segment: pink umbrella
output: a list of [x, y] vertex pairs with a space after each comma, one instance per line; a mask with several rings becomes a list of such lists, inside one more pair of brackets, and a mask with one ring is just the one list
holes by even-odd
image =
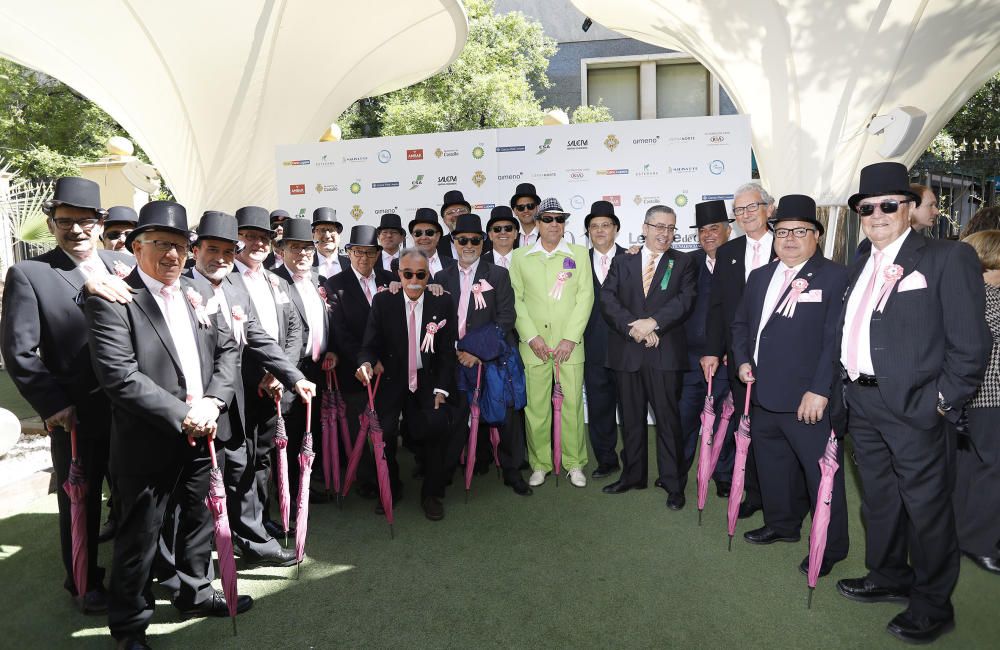
[[492, 449], [494, 462], [497, 469], [497, 475], [500, 476], [501, 470], [501, 466], [498, 453], [498, 449], [500, 441], [500, 434], [497, 426], [490, 426], [489, 435], [490, 442]]
[[321, 418], [323, 449], [323, 470], [325, 487], [328, 492], [332, 486], [338, 501], [340, 500], [340, 464], [339, 444], [337, 434], [338, 424], [336, 410], [336, 403], [332, 385], [332, 371], [327, 370], [326, 375], [327, 390], [323, 394], [321, 404]]
[[697, 473], [698, 500], [697, 505], [699, 515], [698, 519], [699, 527], [702, 523], [702, 515], [707, 500], [708, 484], [711, 477], [710, 461], [712, 456], [715, 416], [714, 398], [712, 391], [712, 378], [709, 378], [707, 392], [700, 418], [701, 424], [700, 433], [701, 437]]
[[561, 469], [561, 432], [562, 434], [561, 412], [564, 396], [559, 377], [560, 371], [560, 364], [554, 361], [555, 373], [555, 383], [553, 387], [552, 397], [553, 409], [553, 420], [554, 420], [552, 432], [553, 458], [556, 485], [558, 488], [559, 476]]
[[298, 570], [304, 556], [308, 520], [310, 478], [315, 455], [313, 448], [313, 438], [310, 430], [311, 425], [312, 402], [311, 398], [306, 404], [306, 420], [302, 446], [299, 455], [300, 477], [295, 537], [296, 556], [297, 560], [296, 573], [298, 578]]
[[731, 550], [740, 505], [742, 500], [745, 480], [745, 468], [750, 442], [750, 419], [749, 414], [752, 383], [747, 385], [744, 413], [741, 417], [739, 427], [736, 433], [736, 451], [733, 474], [733, 479], [728, 504], [728, 522], [729, 550]]
[[[360, 428], [357, 436], [351, 450], [344, 480], [343, 496], [346, 497], [355, 479], [360, 462], [364, 447], [364, 440], [369, 434], [372, 418], [375, 417], [373, 397], [370, 401], [369, 408], [359, 416]], [[374, 391], [371, 392], [372, 396], [377, 392], [381, 377], [380, 374], [376, 379]]]
[[77, 432], [75, 421], [71, 428], [71, 462], [68, 476], [62, 487], [70, 499], [73, 577], [78, 599], [82, 601], [87, 590], [88, 570], [88, 550], [86, 504], [86, 496], [89, 490], [83, 467], [77, 452]]
[[385, 444], [380, 422], [374, 408], [374, 397], [377, 390], [377, 383], [374, 391], [369, 383], [368, 387], [369, 403], [368, 429], [374, 456], [380, 500], [390, 531], [390, 537], [394, 539], [394, 530], [393, 501], [387, 461], [385, 457]]
[[810, 533], [810, 545], [807, 578], [809, 590], [807, 608], [811, 608], [812, 597], [819, 576], [827, 540], [827, 533], [831, 515], [831, 507], [834, 477], [839, 468], [837, 460], [838, 446], [835, 434], [832, 430], [823, 456], [818, 461], [821, 471], [821, 478], [817, 494], [817, 499], [813, 515]]
[[334, 401], [336, 409], [336, 415], [341, 439], [344, 446], [345, 452], [349, 457], [352, 453], [352, 449], [349, 430], [347, 423], [347, 412], [346, 403], [340, 390], [339, 383], [336, 373], [332, 373], [332, 377], [334, 386]]
[[735, 407], [732, 392], [728, 392], [723, 402], [721, 416], [715, 430], [715, 434], [712, 440], [713, 445], [711, 462], [709, 468], [709, 476], [713, 475], [725, 442], [732, 416], [735, 411]]
[[221, 471], [218, 466], [214, 444], [214, 436], [210, 436], [207, 442], [211, 461], [209, 492], [206, 498], [206, 504], [213, 517], [215, 544], [218, 557], [220, 577], [230, 616], [232, 620], [234, 636], [236, 635], [236, 620], [238, 595], [237, 586], [237, 576], [231, 531], [227, 513], [225, 485]]
[[279, 512], [283, 529], [285, 533], [285, 545], [287, 548], [288, 540], [290, 509], [290, 494], [287, 453], [288, 439], [285, 428], [285, 422], [281, 412], [280, 397], [275, 397], [276, 411], [277, 412], [274, 441], [277, 452], [277, 473], [275, 480], [277, 485]]
[[479, 401], [481, 386], [482, 363], [477, 365], [477, 380], [472, 399], [469, 404], [470, 410], [470, 426], [465, 466], [465, 479], [466, 501], [467, 503], [470, 490], [473, 473], [476, 462], [476, 453], [480, 413]]

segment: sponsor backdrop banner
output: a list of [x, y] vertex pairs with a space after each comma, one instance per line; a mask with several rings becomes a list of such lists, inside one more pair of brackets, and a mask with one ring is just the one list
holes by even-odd
[[677, 210], [679, 227], [674, 247], [683, 251], [698, 247], [694, 229], [694, 203], [715, 198], [731, 200], [733, 189], [750, 179], [751, 145], [748, 115], [648, 120], [444, 133], [279, 146], [276, 153], [279, 206], [296, 216], [310, 216], [315, 207], [334, 207], [346, 230], [356, 223], [378, 224], [381, 213], [396, 212], [406, 225], [418, 207], [440, 208], [445, 191], [459, 189], [484, 221], [495, 204], [507, 204], [518, 182], [532, 182], [542, 198], [555, 196], [572, 216], [566, 231], [569, 240], [583, 242], [583, 219], [593, 201], [604, 199], [613, 203], [623, 225], [617, 241], [625, 246], [638, 241], [645, 211], [654, 204], [665, 204]]

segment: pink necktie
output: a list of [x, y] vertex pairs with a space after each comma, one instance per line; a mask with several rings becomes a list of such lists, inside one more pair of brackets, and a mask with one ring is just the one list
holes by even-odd
[[850, 327], [847, 350], [847, 369], [848, 375], [852, 381], [856, 380], [861, 373], [858, 369], [859, 343], [860, 331], [865, 318], [870, 318], [871, 310], [869, 305], [880, 268], [883, 253], [877, 250], [874, 254], [874, 267], [871, 276], [859, 303]]
[[714, 268], [717, 260], [706, 256], [706, 261], [707, 267], [709, 271], [714, 273]]
[[778, 294], [778, 299], [780, 300], [787, 290], [794, 279], [796, 273], [794, 269], [786, 269], [784, 272], [785, 276], [783, 284]]
[[751, 270], [756, 270], [760, 265], [760, 242], [755, 242], [753, 245], [753, 254], [751, 262]]
[[461, 277], [461, 293], [458, 308], [458, 319], [459, 339], [464, 338], [466, 330], [466, 325], [469, 301], [471, 290], [471, 277], [472, 267], [468, 269], [460, 269]]
[[417, 302], [410, 302], [408, 344], [408, 384], [410, 393], [415, 393], [417, 389], [417, 337], [418, 333], [415, 312], [417, 306]]
[[369, 288], [369, 282], [371, 278], [368, 278], [364, 278], [360, 281], [366, 298], [369, 305], [371, 305], [373, 297]]
[[499, 264], [504, 268], [509, 268], [508, 266], [508, 262], [505, 256], [501, 255], [499, 257]]
[[165, 310], [165, 314], [168, 326], [171, 320], [170, 315], [172, 307], [172, 303], [176, 290], [176, 286], [171, 286], [165, 285], [160, 289], [160, 294], [163, 298], [166, 309]]
[[601, 285], [605, 281], [609, 270], [610, 261], [607, 255], [602, 255], [601, 262], [601, 275], [600, 279]]

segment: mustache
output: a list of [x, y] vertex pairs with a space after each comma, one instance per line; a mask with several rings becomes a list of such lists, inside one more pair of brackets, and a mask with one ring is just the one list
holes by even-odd
[[420, 284], [407, 284], [404, 288], [411, 290], [422, 290], [424, 289], [424, 285]]

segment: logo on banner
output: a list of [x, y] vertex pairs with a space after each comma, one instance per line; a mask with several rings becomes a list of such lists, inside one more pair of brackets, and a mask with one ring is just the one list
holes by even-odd
[[289, 187], [289, 191], [291, 195], [304, 195], [306, 191], [305, 190], [305, 184], [291, 184]]
[[518, 171], [517, 173], [505, 174], [501, 174], [497, 176], [497, 180], [501, 181], [506, 180], [521, 180], [523, 173]]
[[419, 149], [406, 149], [406, 160], [423, 160], [423, 148]]
[[556, 171], [542, 171], [532, 174], [532, 178], [553, 178], [557, 176]]
[[372, 183], [372, 188], [375, 189], [388, 188], [395, 187], [399, 187], [399, 181], [390, 181], [388, 182], [378, 182]]
[[651, 163], [647, 163], [643, 165], [641, 170], [635, 171], [634, 175], [638, 177], [642, 177], [655, 176], [659, 175], [659, 172], [652, 168]]
[[684, 174], [695, 173], [699, 170], [698, 166], [688, 165], [690, 166], [667, 166], [667, 174]]
[[282, 162], [283, 166], [302, 166], [311, 164], [309, 159], [302, 159], [300, 160], [287, 160]]
[[586, 180], [586, 174], [589, 170], [589, 168], [572, 168], [566, 170], [568, 175], [569, 182], [580, 182]]
[[479, 204], [473, 204], [473, 209], [480, 210], [487, 209], [491, 209], [497, 206], [493, 203], [481, 203]]
[[609, 151], [613, 152], [619, 146], [620, 142], [618, 138], [613, 134], [609, 134], [604, 141], [604, 145]]
[[304, 208], [300, 208], [299, 211], [296, 216], [298, 218], [305, 218], [306, 216], [306, 209]]
[[696, 139], [694, 135], [685, 135], [681, 136], [672, 136], [668, 138], [668, 142], [675, 143], [693, 142]]
[[571, 140], [568, 140], [566, 146], [566, 150], [584, 150], [588, 149], [589, 145], [587, 139], [575, 139]]
[[633, 201], [637, 206], [645, 204], [648, 205], [655, 205], [661, 203], [661, 200], [659, 196], [643, 196], [638, 194], [634, 196]]
[[477, 160], [482, 159], [485, 154], [485, 150], [482, 146], [476, 145], [472, 150], [472, 154], [473, 158]]
[[722, 174], [725, 170], [725, 164], [720, 160], [717, 159], [710, 162], [709, 167], [709, 171], [714, 175], [718, 175]]
[[621, 207], [621, 195], [606, 195], [601, 197], [602, 199], [611, 203], [616, 207]]
[[363, 216], [364, 212], [360, 205], [355, 204], [352, 207], [350, 214], [355, 221], [358, 221]]
[[659, 143], [660, 137], [658, 134], [657, 136], [651, 137], [635, 138], [632, 140], [632, 144], [639, 145], [654, 145]]
[[325, 167], [334, 166], [336, 162], [328, 159], [328, 155], [324, 154], [315, 164], [318, 166]]
[[708, 144], [711, 146], [723, 145], [727, 142], [730, 131], [717, 131], [715, 132], [706, 132], [705, 134], [708, 140]]
[[509, 145], [507, 146], [500, 146], [496, 147], [495, 151], [499, 153], [512, 152], [521, 152], [525, 151], [525, 145]]
[[321, 183], [317, 183], [315, 186], [315, 190], [317, 193], [330, 192], [336, 192], [340, 190], [336, 184], [331, 184], [325, 185]]
[[536, 155], [543, 154], [548, 151], [551, 145], [552, 139], [547, 137], [541, 145], [540, 144]]
[[688, 198], [685, 193], [681, 193], [675, 197], [674, 202], [677, 207], [682, 207], [686, 206], [688, 202]]
[[375, 214], [376, 216], [384, 214], [393, 213], [398, 213], [398, 206], [392, 206], [394, 207], [376, 209]]
[[352, 194], [359, 194], [362, 189], [362, 185], [358, 180], [350, 184], [350, 190]]
[[446, 175], [442, 176], [439, 176], [437, 180], [437, 185], [440, 186], [456, 185], [458, 180], [456, 175]]
[[383, 164], [388, 163], [391, 159], [391, 153], [387, 149], [383, 149], [378, 152], [378, 161]]
[[734, 199], [734, 194], [718, 194], [716, 195], [702, 195], [701, 199], [702, 201], [721, 200], [730, 200]]
[[364, 163], [368, 161], [368, 155], [360, 155], [344, 156], [342, 158], [342, 163]]
[[602, 169], [596, 170], [596, 174], [600, 176], [603, 175], [628, 175], [630, 170], [626, 168], [624, 169]]
[[487, 178], [483, 171], [477, 170], [472, 177], [472, 181], [476, 186], [477, 188], [482, 186], [486, 182]]
[[413, 180], [411, 185], [410, 190], [413, 190], [421, 186], [423, 183], [424, 174], [420, 174]]
[[584, 197], [580, 195], [574, 195], [570, 200], [570, 205], [575, 209], [581, 209], [584, 207], [585, 203]]
[[437, 158], [448, 157], [455, 157], [459, 155], [458, 150], [454, 149], [446, 149], [436, 148], [434, 154]]

